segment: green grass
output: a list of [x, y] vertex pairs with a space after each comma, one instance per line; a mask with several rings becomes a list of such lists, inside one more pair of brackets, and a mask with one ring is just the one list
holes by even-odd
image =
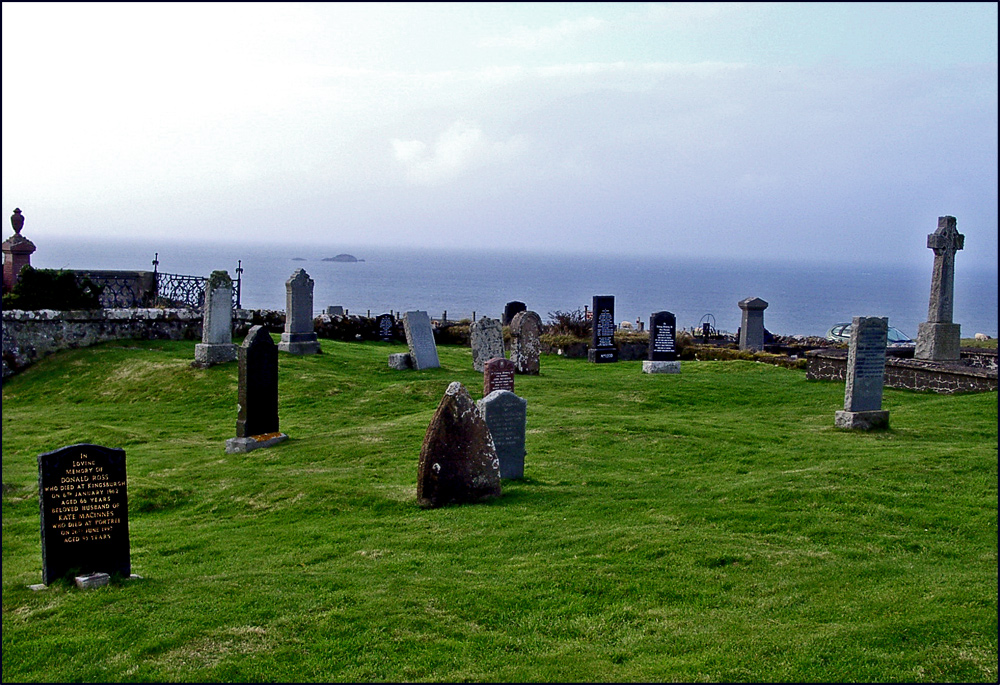
[[[280, 356], [280, 426], [292, 439], [271, 449], [227, 456], [223, 442], [236, 434], [236, 365], [192, 370], [193, 342], [130, 342], [59, 353], [32, 366], [3, 387], [3, 570], [3, 681], [997, 681], [997, 394], [948, 396], [885, 390], [892, 430], [868, 434], [836, 430], [833, 412], [843, 407], [843, 383], [806, 380], [803, 371], [744, 361], [684, 362], [681, 375], [644, 375], [638, 361], [601, 365], [543, 355], [541, 377], [516, 377], [517, 393], [528, 399], [526, 480], [503, 482], [503, 497], [490, 503], [423, 511], [415, 502], [417, 460], [427, 424], [449, 381], [462, 381], [477, 398], [483, 386], [467, 348], [441, 346], [442, 369], [400, 372], [389, 369], [385, 359], [401, 345], [323, 341], [323, 356]], [[41, 571], [36, 454], [76, 442], [93, 442], [127, 451], [133, 572], [144, 578], [84, 592], [62, 582], [33, 593]]]

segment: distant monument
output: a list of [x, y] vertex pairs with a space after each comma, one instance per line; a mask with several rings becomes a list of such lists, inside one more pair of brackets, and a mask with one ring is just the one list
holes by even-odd
[[737, 303], [742, 311], [739, 350], [764, 351], [764, 335], [763, 312], [770, 304], [759, 298], [747, 298]]
[[934, 260], [927, 322], [919, 324], [914, 356], [918, 359], [940, 361], [956, 361], [960, 359], [960, 325], [953, 322], [955, 252], [964, 248], [964, 235], [957, 232], [955, 216], [939, 217], [937, 230], [927, 236], [927, 247], [934, 251]]
[[26, 266], [30, 265], [30, 256], [36, 249], [35, 245], [29, 240], [20, 234], [24, 224], [25, 219], [19, 208], [15, 208], [14, 212], [10, 218], [14, 233], [12, 237], [2, 243], [3, 261], [3, 291], [8, 292], [13, 288], [19, 277], [21, 270]]

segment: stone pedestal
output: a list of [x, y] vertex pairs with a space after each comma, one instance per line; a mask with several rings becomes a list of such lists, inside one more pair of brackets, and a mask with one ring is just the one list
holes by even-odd
[[24, 219], [19, 209], [15, 209], [10, 221], [16, 234], [2, 243], [3, 261], [3, 292], [9, 292], [17, 282], [21, 270], [26, 266], [30, 265], [30, 255], [35, 251], [36, 247], [31, 241], [19, 234], [24, 224]]
[[402, 370], [413, 368], [413, 364], [409, 353], [396, 353], [388, 355], [388, 366], [393, 369]]
[[857, 430], [871, 430], [888, 428], [889, 422], [889, 410], [854, 411], [840, 410], [835, 412], [835, 425], [837, 428]]
[[251, 436], [231, 438], [226, 441], [226, 454], [246, 453], [257, 449], [269, 447], [289, 439], [287, 435], [281, 432]]
[[593, 363], [612, 363], [618, 361], [618, 349], [613, 349], [609, 350], [603, 349], [588, 349], [588, 362]]
[[944, 361], [956, 361], [960, 359], [960, 324], [924, 322], [918, 325], [918, 333], [914, 355], [916, 359]]
[[195, 347], [195, 358], [194, 365], [203, 368], [222, 363], [233, 361], [237, 359], [238, 351], [237, 345], [230, 343], [198, 343]]
[[279, 350], [287, 353], [303, 355], [319, 354], [322, 350], [315, 333], [298, 334], [290, 333], [282, 333], [280, 340], [277, 346]]
[[680, 373], [681, 369], [681, 365], [680, 361], [660, 361], [644, 360], [642, 363], [642, 369], [643, 373], [653, 374], [660, 373]]

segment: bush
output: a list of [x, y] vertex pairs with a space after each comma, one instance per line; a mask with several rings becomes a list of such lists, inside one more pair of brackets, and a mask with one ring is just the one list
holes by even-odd
[[83, 278], [78, 281], [74, 273], [66, 270], [38, 269], [26, 265], [21, 271], [19, 277], [11, 292], [3, 295], [2, 301], [4, 309], [36, 310], [41, 309], [64, 310], [94, 309], [101, 308], [100, 295], [103, 289], [88, 278]]
[[582, 339], [590, 339], [592, 330], [592, 322], [587, 319], [583, 310], [578, 309], [570, 312], [566, 312], [557, 310], [548, 314], [550, 322], [547, 332], [556, 335], [567, 335]]

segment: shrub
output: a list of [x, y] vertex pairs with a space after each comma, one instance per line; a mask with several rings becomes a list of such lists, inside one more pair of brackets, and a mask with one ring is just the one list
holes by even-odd
[[64, 310], [95, 309], [100, 308], [100, 295], [103, 289], [88, 278], [77, 279], [75, 273], [65, 270], [41, 269], [25, 266], [21, 271], [18, 279], [10, 293], [4, 294], [2, 300], [4, 309], [36, 310], [41, 309]]
[[556, 335], [569, 335], [581, 339], [589, 339], [591, 336], [592, 326], [592, 322], [587, 319], [583, 310], [578, 309], [570, 312], [566, 312], [557, 310], [548, 314], [550, 320], [547, 332]]

